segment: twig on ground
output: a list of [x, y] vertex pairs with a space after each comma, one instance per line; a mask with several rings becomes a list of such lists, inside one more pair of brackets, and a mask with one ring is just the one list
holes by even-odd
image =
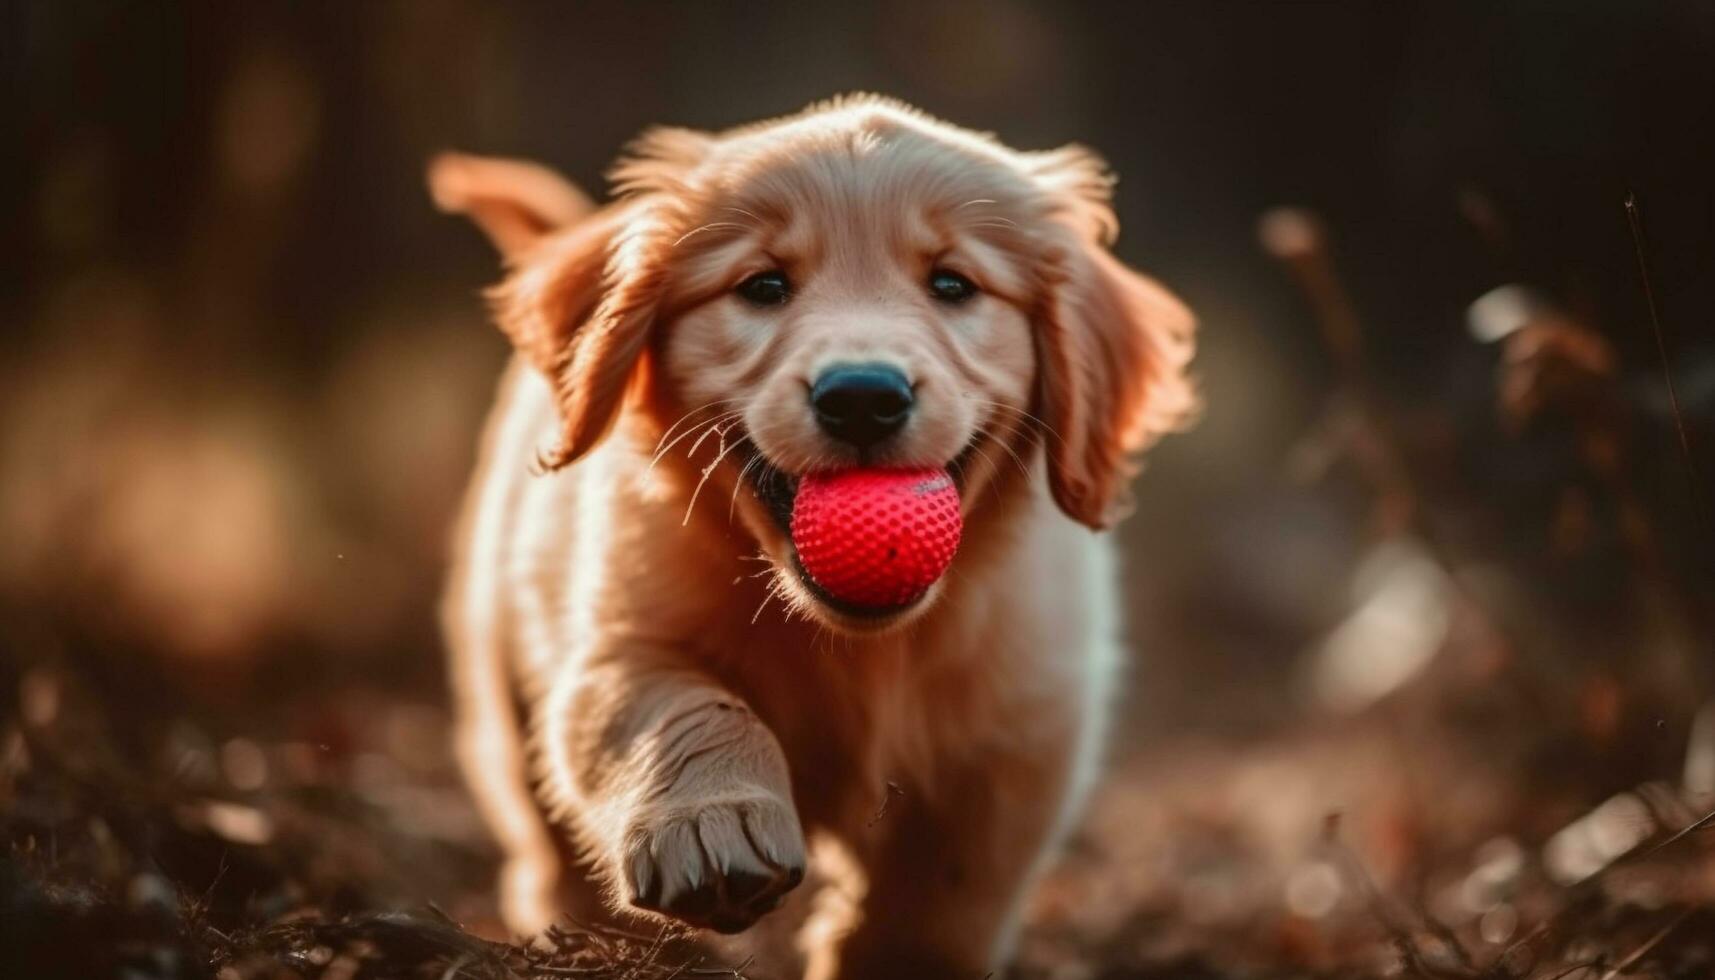
[[1694, 513], [1701, 515], [1701, 496], [1700, 483], [1683, 414], [1674, 381], [1670, 359], [1660, 321], [1652, 280], [1645, 249], [1645, 240], [1635, 194], [1629, 192], [1624, 203], [1636, 253], [1642, 283], [1670, 406], [1674, 419], [1686, 473], [1686, 477]]
[[[1488, 977], [1505, 977], [1505, 965], [1514, 953], [1527, 947], [1565, 925], [1564, 920], [1572, 909], [1595, 893], [1605, 877], [1617, 868], [1652, 856], [1715, 823], [1715, 809], [1661, 841], [1647, 847], [1640, 845], [1617, 858], [1600, 871], [1578, 882], [1567, 891], [1567, 900], [1558, 913], [1541, 923], [1503, 950], [1483, 974]], [[1684, 911], [1688, 916], [1696, 907]]]
[[1631, 953], [1603, 974], [1601, 980], [1611, 980], [1627, 970], [1654, 949], [1697, 910], [1694, 906], [1683, 909], [1657, 932]]

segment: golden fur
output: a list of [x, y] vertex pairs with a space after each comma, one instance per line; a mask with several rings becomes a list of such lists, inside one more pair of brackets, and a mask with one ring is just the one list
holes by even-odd
[[[1093, 781], [1120, 647], [1115, 569], [1101, 530], [1120, 514], [1135, 453], [1190, 412], [1191, 315], [1168, 293], [1106, 253], [1115, 229], [1104, 165], [1082, 148], [1023, 154], [880, 97], [853, 97], [724, 134], [653, 130], [614, 171], [615, 201], [598, 210], [552, 174], [528, 164], [447, 156], [430, 171], [437, 203], [472, 216], [504, 251], [512, 271], [493, 294], [497, 320], [520, 352], [503, 385], [467, 507], [446, 615], [459, 708], [459, 754], [483, 813], [505, 846], [502, 903], [510, 927], [532, 933], [569, 908], [589, 916], [593, 883], [609, 908], [736, 932], [775, 907], [803, 875], [807, 831], [844, 855], [851, 903], [806, 933], [810, 977], [981, 976], [1006, 960], [1024, 892]], [[918, 403], [910, 424], [862, 463], [939, 466], [959, 458], [965, 541], [948, 575], [916, 605], [867, 618], [822, 604], [793, 573], [790, 540], [749, 482], [760, 466], [791, 475], [860, 461], [858, 452], [820, 433], [806, 397], [807, 383], [828, 363], [882, 359], [911, 377]], [[733, 295], [736, 283], [769, 268], [791, 277], [791, 301], [762, 309]], [[953, 269], [979, 286], [975, 299], [948, 305], [924, 287], [932, 269]]]

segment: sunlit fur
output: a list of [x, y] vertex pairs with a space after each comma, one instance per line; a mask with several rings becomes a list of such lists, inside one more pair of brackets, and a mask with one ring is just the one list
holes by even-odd
[[[743, 928], [795, 882], [807, 830], [845, 851], [849, 914], [806, 931], [810, 977], [978, 976], [1006, 960], [1025, 889], [1093, 782], [1120, 645], [1114, 567], [1100, 529], [1121, 514], [1135, 453], [1189, 414], [1191, 316], [1164, 290], [1107, 255], [1114, 228], [1103, 164], [1082, 148], [1022, 154], [879, 97], [854, 97], [725, 134], [657, 130], [614, 169], [616, 200], [601, 210], [569, 216], [580, 195], [525, 164], [447, 156], [431, 172], [437, 203], [470, 214], [505, 252], [512, 272], [493, 294], [497, 320], [521, 352], [501, 388], [463, 524], [446, 614], [459, 702], [461, 758], [483, 811], [508, 853], [501, 891], [509, 925], [536, 932], [565, 909], [592, 915], [590, 882], [615, 911], [643, 906], [700, 925]], [[913, 418], [867, 465], [941, 465], [960, 458], [965, 540], [948, 576], [922, 601], [891, 616], [857, 619], [820, 604], [791, 571], [790, 541], [749, 488], [745, 468], [767, 465], [792, 475], [861, 461], [817, 428], [806, 391], [821, 368], [847, 360], [894, 364], [917, 389]], [[748, 275], [780, 268], [794, 284], [788, 303], [759, 308], [733, 293]], [[960, 305], [932, 298], [925, 283], [936, 267], [966, 275], [980, 292]], [[878, 820], [889, 782], [904, 790]]]

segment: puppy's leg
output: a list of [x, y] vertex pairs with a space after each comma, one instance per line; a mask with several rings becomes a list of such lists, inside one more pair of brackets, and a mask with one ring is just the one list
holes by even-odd
[[511, 564], [509, 546], [521, 483], [500, 461], [517, 454], [519, 443], [529, 444], [531, 415], [514, 409], [521, 383], [530, 377], [516, 359], [501, 384], [500, 402], [485, 427], [477, 473], [459, 521], [449, 583], [441, 605], [441, 621], [450, 654], [449, 675], [455, 697], [454, 751], [480, 813], [501, 847], [503, 859], [499, 893], [502, 919], [513, 935], [536, 936], [562, 914], [560, 899], [563, 863], [556, 840], [529, 785], [523, 724], [513, 697], [514, 613], [502, 571]]
[[519, 936], [534, 936], [553, 923], [560, 912], [557, 896], [562, 866], [550, 830], [528, 786], [522, 727], [516, 716], [505, 674], [504, 651], [494, 637], [477, 637], [467, 634], [455, 634], [453, 668], [457, 686], [456, 755], [481, 815], [502, 847], [504, 859], [500, 884], [501, 917], [510, 931]]
[[867, 833], [881, 838], [858, 846], [869, 878], [858, 923], [837, 947], [813, 952], [809, 980], [868, 980], [872, 978], [977, 980], [1002, 967], [1010, 954], [1017, 922], [1028, 889], [1066, 819], [1075, 809], [1078, 739], [1074, 736], [1019, 751], [980, 752], [972, 763], [943, 771], [935, 786], [894, 800]]
[[607, 644], [564, 675], [549, 698], [537, 733], [545, 764], [545, 788], [590, 852], [615, 901], [723, 932], [741, 931], [770, 909], [802, 879], [805, 862], [803, 835], [793, 802], [785, 758], [776, 738], [743, 701], [670, 650], [630, 641]]

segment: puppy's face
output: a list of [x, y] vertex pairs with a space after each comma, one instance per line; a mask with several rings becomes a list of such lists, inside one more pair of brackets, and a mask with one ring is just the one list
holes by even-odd
[[1018, 478], [1042, 447], [1054, 496], [1071, 516], [1094, 527], [1107, 523], [1124, 488], [1128, 453], [1184, 415], [1191, 397], [1180, 371], [1188, 354], [1189, 316], [1165, 291], [1113, 262], [1099, 241], [1112, 227], [1100, 162], [1081, 150], [1025, 155], [881, 100], [860, 99], [719, 136], [672, 130], [655, 132], [615, 172], [623, 202], [539, 248], [498, 294], [502, 326], [559, 381], [568, 430], [558, 461], [573, 460], [605, 432], [629, 379], [646, 378], [639, 404], [660, 422], [660, 453], [686, 455], [709, 490], [701, 506], [736, 512], [776, 566], [787, 600], [836, 628], [872, 630], [903, 622], [937, 600], [937, 588], [905, 608], [854, 608], [829, 598], [800, 573], [788, 524], [798, 480], [807, 473], [856, 466], [949, 468], [968, 513], [983, 506], [1001, 480]]
[[705, 192], [693, 196], [666, 289], [670, 315], [657, 339], [661, 376], [681, 425], [669, 439], [707, 425], [724, 435], [730, 479], [740, 480], [740, 514], [769, 556], [783, 570], [781, 590], [799, 606], [847, 627], [887, 625], [933, 603], [933, 591], [907, 608], [859, 609], [831, 600], [800, 574], [787, 532], [797, 480], [808, 472], [857, 466], [950, 468], [967, 509], [981, 503], [1001, 461], [1010, 464], [1030, 409], [1037, 368], [1029, 307], [1032, 291], [1030, 257], [1007, 246], [1019, 221], [1030, 219], [1009, 204], [1030, 188], [998, 164], [902, 129], [885, 139], [806, 125], [804, 135], [768, 134], [726, 149], [708, 168]]

